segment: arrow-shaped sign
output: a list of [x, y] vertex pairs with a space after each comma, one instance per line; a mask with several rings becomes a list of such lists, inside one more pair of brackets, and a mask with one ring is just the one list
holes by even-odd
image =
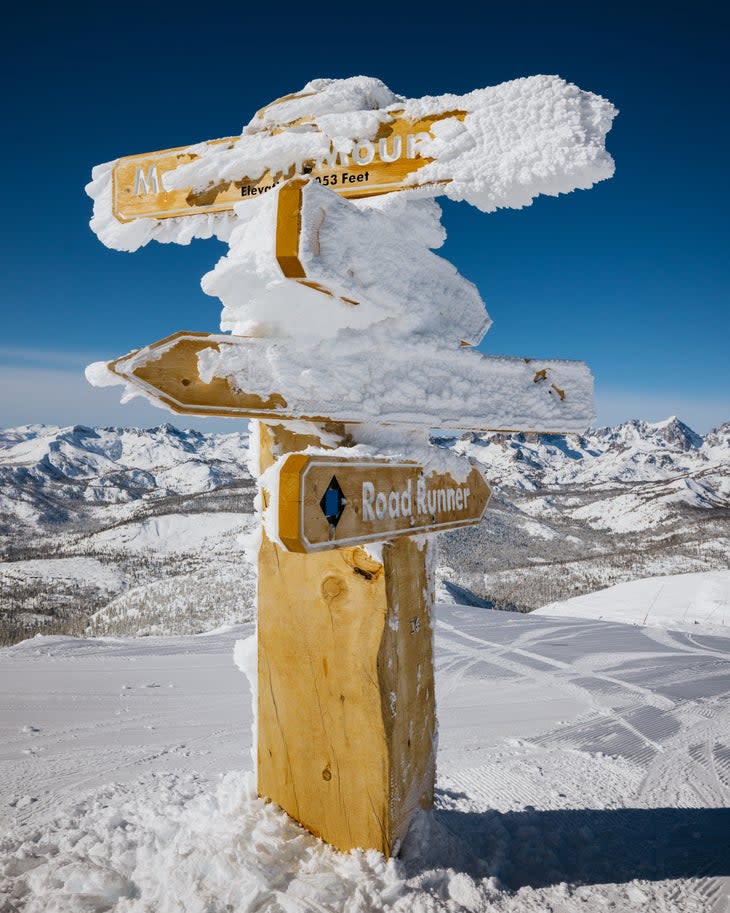
[[[176, 413], [213, 416], [354, 423], [377, 421], [382, 424], [461, 430], [537, 431], [549, 434], [583, 430], [593, 421], [592, 376], [586, 365], [579, 362], [485, 356], [474, 349], [436, 350], [429, 344], [412, 343], [408, 350], [408, 365], [404, 370], [402, 346], [394, 346], [392, 351], [383, 344], [374, 355], [373, 371], [377, 371], [377, 387], [365, 393], [348, 383], [347, 358], [324, 348], [301, 350], [283, 340], [181, 332], [110, 362], [90, 367], [86, 376], [94, 384], [126, 383]], [[201, 363], [206, 367], [201, 378]]]
[[290, 552], [310, 552], [355, 545], [371, 541], [382, 541], [405, 535], [432, 533], [479, 523], [484, 515], [491, 492], [480, 471], [473, 465], [463, 480], [457, 480], [447, 473], [427, 472], [415, 463], [339, 458], [293, 454], [285, 458], [279, 470], [278, 500], [275, 506], [279, 538]]
[[[165, 189], [165, 175], [200, 158], [199, 153], [190, 151], [191, 147], [180, 147], [161, 151], [127, 156], [116, 161], [112, 174], [112, 210], [118, 221], [127, 222], [140, 218], [160, 219], [231, 211], [236, 204], [258, 198], [295, 173], [293, 167], [286, 175], [267, 170], [258, 180], [221, 180], [204, 190], [195, 192], [190, 187]], [[355, 145], [350, 153], [334, 152], [301, 163], [298, 170], [344, 197], [361, 198], [401, 190], [406, 186], [405, 179], [434, 160], [420, 155], [419, 144], [425, 138], [430, 138], [429, 129], [438, 121], [455, 117], [462, 120], [466, 112], [450, 111], [429, 116], [416, 120], [399, 117], [397, 112], [391, 112], [393, 119], [380, 127], [375, 137]], [[232, 149], [242, 140], [241, 136], [207, 141], [205, 148]]]

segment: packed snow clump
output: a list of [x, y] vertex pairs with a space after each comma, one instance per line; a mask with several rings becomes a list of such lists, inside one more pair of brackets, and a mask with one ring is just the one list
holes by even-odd
[[[202, 280], [203, 291], [222, 300], [221, 329], [243, 336], [296, 336], [299, 341], [331, 339], [343, 328], [363, 331], [379, 323], [394, 335], [458, 347], [461, 341], [478, 343], [491, 323], [476, 286], [460, 275], [452, 264], [433, 253], [419, 237], [414, 243], [411, 226], [425, 222], [439, 226], [440, 209], [432, 201], [416, 200], [399, 212], [360, 207], [313, 181], [302, 188], [299, 259], [308, 280], [316, 282], [316, 288], [284, 277], [274, 250], [279, 193], [269, 193], [252, 208], [248, 203], [239, 204], [240, 223], [230, 235], [230, 250]], [[319, 288], [326, 287], [331, 294], [323, 294]]]

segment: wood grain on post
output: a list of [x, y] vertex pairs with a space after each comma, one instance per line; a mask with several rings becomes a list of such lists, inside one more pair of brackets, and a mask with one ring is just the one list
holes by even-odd
[[[258, 561], [258, 790], [314, 833], [341, 850], [373, 847], [388, 856], [396, 853], [417, 808], [432, 806], [435, 771], [435, 711], [431, 622], [432, 592], [427, 566], [427, 546], [407, 537], [384, 545], [382, 564], [357, 546], [313, 554], [289, 553], [269, 540], [264, 531]], [[312, 436], [290, 432], [285, 426], [261, 424], [260, 471], [267, 469], [276, 457], [319, 442], [314, 424]]]

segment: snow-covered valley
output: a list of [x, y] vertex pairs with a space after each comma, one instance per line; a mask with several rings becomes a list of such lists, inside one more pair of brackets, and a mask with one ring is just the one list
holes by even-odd
[[[206, 435], [165, 425], [150, 430], [28, 427], [0, 431], [0, 640], [9, 644], [33, 633], [157, 634], [196, 633], [252, 619], [254, 580], [246, 543], [253, 526], [254, 483], [246, 466], [248, 432]], [[483, 524], [439, 537], [441, 597], [524, 611], [637, 578], [728, 569], [730, 549], [730, 424], [701, 437], [675, 419], [653, 425], [639, 421], [592, 431], [583, 436], [469, 435], [435, 441], [482, 463], [495, 492]]]

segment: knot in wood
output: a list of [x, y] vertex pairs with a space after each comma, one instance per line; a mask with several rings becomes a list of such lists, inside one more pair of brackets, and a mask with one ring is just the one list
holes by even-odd
[[325, 578], [321, 585], [321, 590], [323, 598], [328, 602], [332, 601], [343, 595], [347, 592], [347, 587], [343, 578], [339, 576], [331, 575]]

